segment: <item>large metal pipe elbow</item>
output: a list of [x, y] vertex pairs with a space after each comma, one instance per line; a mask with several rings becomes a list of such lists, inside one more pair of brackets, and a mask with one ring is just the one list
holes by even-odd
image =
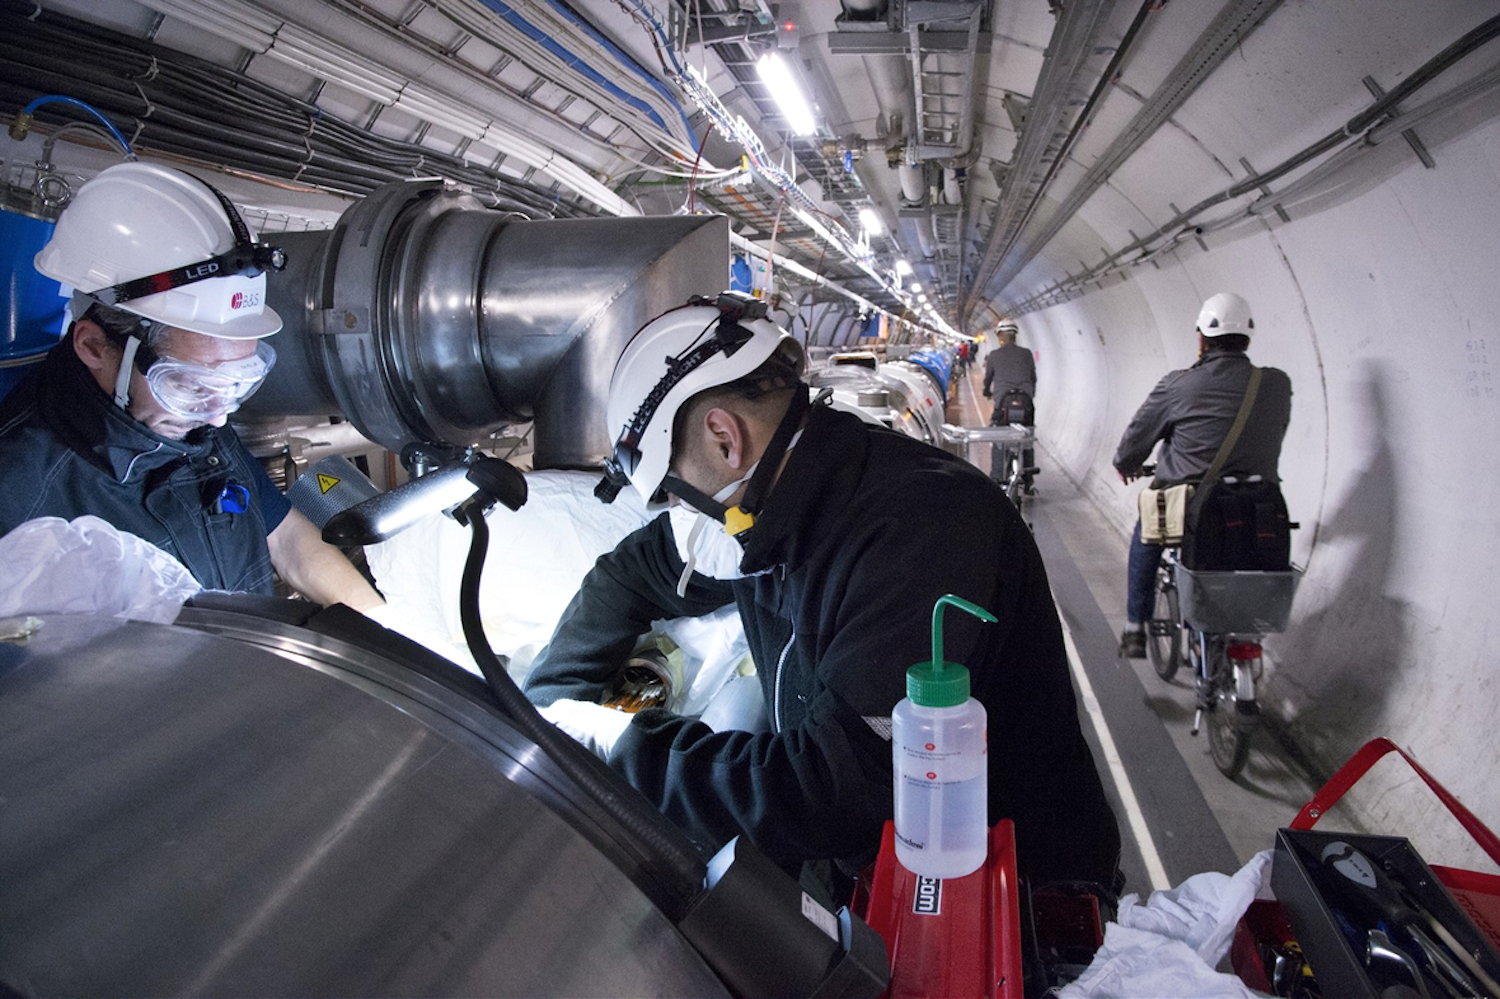
[[372, 441], [397, 452], [408, 442], [478, 445], [501, 426], [532, 421], [536, 468], [593, 467], [612, 445], [602, 416], [611, 372], [627, 340], [649, 319], [697, 294], [721, 291], [729, 276], [728, 222], [720, 215], [530, 221], [484, 207], [477, 199], [434, 182], [387, 184], [347, 211], [331, 232], [280, 234], [290, 263], [270, 280], [268, 298], [286, 322], [274, 341], [280, 359], [266, 386], [244, 407], [251, 416], [344, 416]]

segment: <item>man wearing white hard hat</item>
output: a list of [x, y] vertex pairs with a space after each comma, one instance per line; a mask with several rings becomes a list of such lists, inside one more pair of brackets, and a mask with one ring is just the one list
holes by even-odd
[[[990, 422], [994, 427], [1013, 423], [1027, 427], [1034, 426], [1036, 382], [1035, 358], [1029, 350], [1017, 344], [1018, 326], [1014, 321], [1006, 320], [998, 324], [996, 332], [999, 343], [986, 359], [982, 393], [986, 398], [994, 398], [995, 402]], [[1033, 479], [1036, 472], [1033, 448], [1028, 447], [1022, 453], [1024, 490], [1030, 495], [1033, 491]]]
[[[1203, 302], [1197, 322], [1199, 360], [1190, 368], [1172, 371], [1158, 382], [1124, 431], [1112, 463], [1125, 483], [1141, 475], [1142, 466], [1159, 440], [1162, 444], [1155, 470], [1154, 488], [1202, 481], [1235, 424], [1256, 369], [1246, 353], [1256, 326], [1247, 301], [1235, 293], [1218, 293]], [[1266, 483], [1279, 484], [1278, 464], [1282, 443], [1289, 423], [1292, 391], [1289, 377], [1277, 368], [1263, 367], [1240, 433], [1221, 463], [1217, 479], [1258, 477]], [[1144, 622], [1152, 618], [1156, 573], [1164, 546], [1142, 542], [1139, 520], [1132, 538], [1128, 562], [1127, 626], [1121, 637], [1120, 655], [1127, 658], [1146, 658]]]
[[[740, 833], [788, 869], [810, 864], [809, 874], [831, 891], [873, 859], [894, 806], [890, 712], [906, 693], [906, 669], [931, 657], [931, 615], [937, 599], [952, 592], [994, 612], [998, 624], [950, 615], [944, 655], [970, 667], [974, 695], [988, 709], [990, 820], [1014, 819], [1021, 870], [1036, 880], [1091, 880], [1113, 889], [1119, 850], [1117, 826], [1081, 731], [1058, 619], [1031, 531], [984, 473], [937, 448], [809, 399], [800, 344], [765, 317], [765, 303], [727, 293], [673, 310], [646, 325], [627, 345], [611, 379], [605, 416], [616, 443], [598, 492], [605, 499], [626, 488], [667, 511], [598, 560], [531, 671], [525, 689], [544, 715], [598, 754], [699, 842], [716, 848]], [[723, 730], [657, 707], [628, 716], [597, 703], [651, 621], [706, 613], [732, 603], [739, 609], [766, 706], [765, 731]], [[967, 525], [963, 545], [951, 543], [954, 522]]]
[[227, 425], [227, 417], [263, 382], [276, 357], [266, 338], [281, 328], [281, 319], [266, 303], [266, 271], [282, 265], [280, 251], [257, 242], [233, 205], [209, 184], [177, 170], [133, 161], [108, 168], [80, 188], [34, 263], [39, 272], [74, 289], [72, 326], [34, 373], [0, 402], [0, 535], [33, 518], [95, 516], [162, 549], [185, 565], [204, 588], [269, 594], [275, 572], [310, 600], [367, 609], [383, 602], [364, 577], [291, 506]]

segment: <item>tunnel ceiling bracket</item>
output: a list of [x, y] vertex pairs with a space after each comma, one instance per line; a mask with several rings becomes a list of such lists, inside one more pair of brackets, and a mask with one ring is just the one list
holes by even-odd
[[[1276, 202], [1272, 206], [1279, 219], [1284, 223], [1288, 223], [1292, 220], [1280, 203]], [[1247, 158], [1242, 156], [1238, 160], [1250, 177], [1256, 177], [1258, 174]], [[1262, 183], [1256, 188], [1267, 197], [1273, 197], [1273, 193], [1267, 184]], [[1110, 254], [1106, 251], [1106, 263]]]
[[[1435, 169], [1435, 161], [1413, 127], [1404, 130], [1400, 133], [1418, 159], [1426, 169]], [[1370, 76], [1365, 76], [1362, 81], [1371, 94], [1378, 100], [1385, 96], [1385, 90]], [[1393, 115], [1400, 113], [1399, 103], [1390, 109]], [[1280, 213], [1280, 206], [1276, 208]]]

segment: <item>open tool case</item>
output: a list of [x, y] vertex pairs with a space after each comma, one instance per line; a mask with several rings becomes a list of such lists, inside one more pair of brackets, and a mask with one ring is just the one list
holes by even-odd
[[1490, 857], [1500, 864], [1500, 840], [1412, 759], [1385, 739], [1376, 739], [1361, 749], [1303, 809], [1291, 826], [1278, 832], [1272, 877], [1276, 901], [1256, 901], [1239, 925], [1231, 956], [1236, 972], [1248, 985], [1286, 997], [1445, 999], [1455, 996], [1500, 996], [1494, 984], [1500, 977], [1500, 875], [1429, 866], [1405, 838], [1311, 831], [1311, 825], [1384, 755], [1394, 751], [1404, 757]]

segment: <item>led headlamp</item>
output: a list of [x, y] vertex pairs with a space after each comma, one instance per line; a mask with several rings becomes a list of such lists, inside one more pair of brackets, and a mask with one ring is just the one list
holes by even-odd
[[133, 279], [89, 293], [103, 304], [113, 306], [205, 280], [235, 276], [253, 277], [267, 271], [284, 269], [288, 258], [282, 248], [253, 242], [248, 227], [234, 205], [219, 190], [199, 179], [223, 207], [236, 243], [227, 250], [204, 260]]

